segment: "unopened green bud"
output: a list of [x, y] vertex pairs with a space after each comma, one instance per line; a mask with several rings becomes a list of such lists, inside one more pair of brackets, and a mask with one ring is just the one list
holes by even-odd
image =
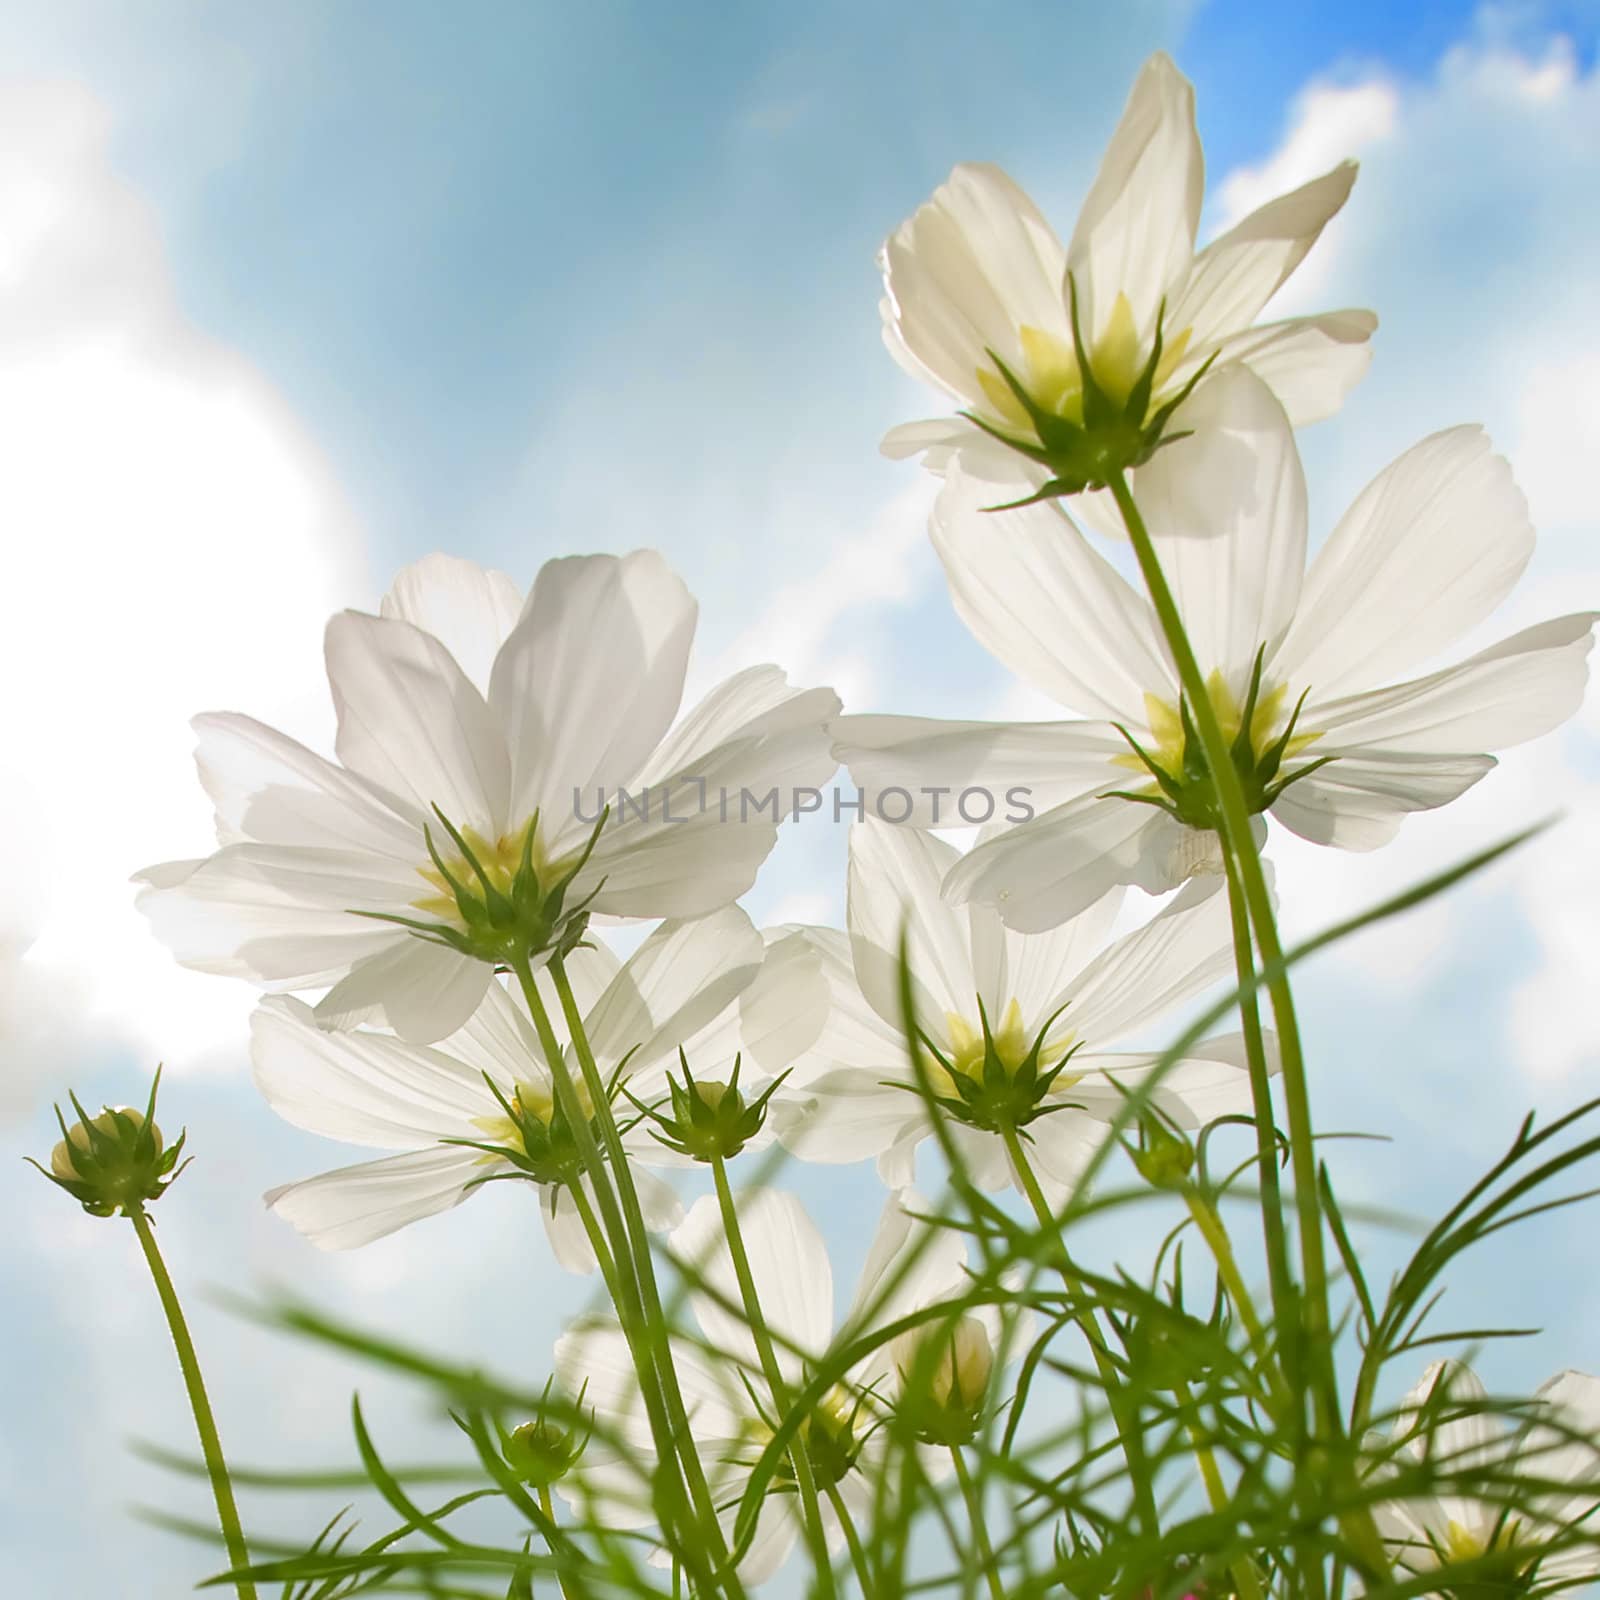
[[507, 1465], [519, 1479], [539, 1489], [548, 1488], [567, 1474], [576, 1463], [588, 1443], [588, 1435], [559, 1427], [543, 1418], [522, 1424], [503, 1438], [502, 1452]]
[[1130, 1151], [1136, 1170], [1153, 1188], [1179, 1188], [1186, 1180], [1195, 1160], [1194, 1148], [1186, 1135], [1172, 1127], [1156, 1115], [1141, 1117], [1141, 1146]]
[[962, 1444], [975, 1436], [982, 1421], [983, 1404], [993, 1369], [993, 1349], [987, 1328], [974, 1316], [963, 1315], [952, 1324], [936, 1323], [901, 1334], [892, 1346], [901, 1381], [900, 1410], [919, 1438], [931, 1444]]
[[702, 1162], [732, 1159], [762, 1130], [770, 1101], [783, 1079], [774, 1080], [753, 1102], [739, 1090], [740, 1060], [737, 1056], [728, 1081], [695, 1079], [683, 1051], [679, 1051], [684, 1081], [668, 1078], [668, 1100], [665, 1106], [639, 1107], [654, 1125], [651, 1131], [661, 1143], [680, 1154]]
[[91, 1215], [108, 1217], [121, 1212], [128, 1214], [161, 1197], [176, 1176], [186, 1134], [169, 1148], [153, 1118], [159, 1071], [146, 1109], [108, 1106], [92, 1118], [73, 1095], [70, 1100], [79, 1120], [69, 1126], [57, 1107], [57, 1119], [63, 1136], [52, 1151], [49, 1169], [32, 1163], [58, 1186], [72, 1194]]

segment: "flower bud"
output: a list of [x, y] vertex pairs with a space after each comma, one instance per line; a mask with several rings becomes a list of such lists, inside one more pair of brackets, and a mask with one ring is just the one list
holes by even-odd
[[546, 1418], [539, 1418], [519, 1426], [503, 1437], [502, 1453], [507, 1465], [518, 1478], [538, 1489], [548, 1488], [568, 1473], [582, 1454], [589, 1436], [558, 1427]]
[[1140, 1117], [1141, 1142], [1139, 1147], [1129, 1151], [1136, 1168], [1145, 1181], [1155, 1188], [1178, 1188], [1186, 1181], [1195, 1159], [1195, 1150], [1186, 1135], [1155, 1114], [1147, 1114]]
[[987, 1327], [975, 1317], [964, 1314], [953, 1323], [935, 1323], [901, 1334], [892, 1346], [901, 1384], [900, 1410], [923, 1442], [946, 1445], [963, 1443], [975, 1436], [981, 1422], [983, 1403], [992, 1372], [994, 1355]]
[[739, 1088], [740, 1059], [736, 1057], [729, 1081], [695, 1079], [684, 1052], [679, 1051], [684, 1080], [667, 1079], [668, 1099], [665, 1106], [648, 1107], [634, 1102], [653, 1124], [652, 1132], [659, 1142], [678, 1153], [700, 1162], [733, 1159], [762, 1130], [770, 1101], [783, 1079], [774, 1080], [754, 1101], [747, 1100]]
[[128, 1214], [161, 1197], [176, 1175], [185, 1134], [169, 1149], [153, 1118], [159, 1069], [147, 1108], [107, 1107], [92, 1118], [73, 1095], [70, 1101], [80, 1120], [69, 1126], [57, 1107], [57, 1117], [63, 1136], [52, 1151], [49, 1170], [33, 1163], [46, 1177], [76, 1198], [91, 1215], [110, 1217], [119, 1211]]

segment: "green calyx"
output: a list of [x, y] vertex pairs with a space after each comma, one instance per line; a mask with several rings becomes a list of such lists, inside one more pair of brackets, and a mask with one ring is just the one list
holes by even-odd
[[921, 1444], [950, 1447], [969, 1443], [980, 1431], [995, 1358], [987, 1330], [977, 1318], [964, 1314], [952, 1324], [933, 1324], [901, 1335], [895, 1342], [895, 1356], [900, 1375], [900, 1392], [896, 1408], [899, 1418]]
[[1157, 1112], [1145, 1111], [1138, 1116], [1139, 1140], [1137, 1145], [1124, 1145], [1141, 1177], [1153, 1187], [1163, 1189], [1181, 1189], [1186, 1183], [1196, 1158], [1194, 1147], [1186, 1134]]
[[[1222, 807], [1187, 697], [1182, 697], [1178, 707], [1181, 726], [1181, 756], [1175, 761], [1160, 758], [1141, 745], [1122, 723], [1114, 724], [1139, 763], [1155, 782], [1154, 792], [1109, 791], [1107, 795], [1156, 806], [1190, 829], [1222, 831]], [[1328, 764], [1334, 756], [1317, 757], [1290, 771], [1283, 771], [1285, 759], [1295, 747], [1297, 725], [1308, 691], [1302, 693], [1283, 731], [1257, 749], [1254, 727], [1260, 702], [1265, 650], [1258, 650], [1237, 731], [1229, 744], [1229, 754], [1249, 815], [1264, 814], [1290, 785]]]
[[1188, 435], [1183, 431], [1168, 432], [1170, 419], [1210, 369], [1215, 357], [1208, 358], [1173, 397], [1153, 406], [1153, 394], [1163, 355], [1165, 303], [1160, 308], [1150, 355], [1124, 396], [1097, 380], [1080, 325], [1075, 278], [1067, 274], [1074, 351], [1081, 380], [1082, 422], [1071, 420], [1043, 406], [992, 349], [985, 352], [1026, 416], [1035, 436], [1031, 439], [1018, 437], [968, 410], [961, 414], [991, 436], [1045, 468], [1050, 478], [1032, 495], [988, 509], [1002, 510], [1104, 488], [1118, 475], [1149, 462], [1157, 450]]
[[542, 866], [535, 855], [540, 815], [536, 812], [522, 832], [520, 857], [511, 873], [496, 871], [480, 841], [453, 824], [435, 804], [433, 811], [458, 856], [447, 862], [430, 827], [423, 831], [433, 870], [428, 876], [441, 887], [440, 900], [455, 910], [455, 921], [428, 920], [384, 912], [356, 911], [352, 914], [403, 926], [417, 936], [502, 968], [517, 965], [547, 953], [563, 957], [581, 945], [587, 925], [587, 908], [603, 885], [603, 879], [578, 904], [567, 904], [569, 889], [592, 855], [610, 812], [603, 809], [580, 854], [563, 862]]
[[547, 1489], [569, 1473], [584, 1453], [592, 1433], [592, 1427], [581, 1423], [584, 1390], [571, 1405], [563, 1402], [557, 1408], [550, 1405], [551, 1382], [547, 1381], [538, 1413], [530, 1420], [509, 1431], [497, 1423], [502, 1456], [508, 1468], [521, 1481], [541, 1490]]
[[924, 1034], [924, 1042], [936, 1065], [923, 1084], [901, 1085], [923, 1094], [954, 1119], [993, 1134], [1022, 1129], [1040, 1117], [1069, 1107], [1065, 1102], [1047, 1100], [1053, 1089], [1070, 1087], [1078, 1078], [1065, 1070], [1081, 1044], [1075, 1044], [1049, 1065], [1044, 1060], [1046, 1038], [1062, 1010], [1050, 1015], [1025, 1050], [1011, 1049], [1009, 1032], [997, 1037], [980, 996], [977, 1002], [981, 1031], [981, 1054], [973, 1061], [945, 1055], [934, 1040]]
[[79, 1120], [69, 1128], [58, 1106], [54, 1109], [63, 1137], [53, 1150], [49, 1169], [26, 1157], [41, 1173], [80, 1202], [86, 1212], [95, 1216], [130, 1215], [162, 1197], [187, 1163], [179, 1160], [186, 1140], [186, 1131], [168, 1148], [154, 1119], [161, 1068], [155, 1074], [146, 1108], [108, 1107], [92, 1118], [73, 1093], [68, 1095]]
[[742, 1057], [736, 1055], [729, 1081], [695, 1080], [682, 1047], [679, 1051], [683, 1082], [669, 1076], [667, 1105], [647, 1106], [627, 1096], [652, 1125], [650, 1132], [665, 1147], [699, 1162], [733, 1159], [764, 1126], [769, 1103], [788, 1073], [781, 1074], [752, 1102], [738, 1089]]

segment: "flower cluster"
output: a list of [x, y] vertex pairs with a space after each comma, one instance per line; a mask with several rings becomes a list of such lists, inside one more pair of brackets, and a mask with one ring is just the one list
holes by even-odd
[[[1081, 1458], [1119, 1452], [1127, 1504], [1103, 1489], [1063, 1503], [1050, 1584], [1078, 1593], [1311, 1593], [1263, 1512], [1237, 1537], [1163, 1538], [1147, 1431], [1165, 1425], [1225, 1519], [1224, 1457], [1243, 1495], [1296, 1471], [1285, 1518], [1375, 1593], [1394, 1574], [1462, 1564], [1528, 1585], [1600, 1572], [1586, 1523], [1598, 1500], [1595, 1380], [1564, 1376], [1509, 1446], [1462, 1368], [1434, 1371], [1382, 1437], [1365, 1367], [1354, 1412], [1340, 1408], [1328, 1256], [1360, 1266], [1313, 1146], [1307, 1070], [1264, 852], [1278, 826], [1323, 845], [1366, 851], [1479, 781], [1502, 749], [1555, 729], [1581, 702], [1595, 613], [1539, 623], [1451, 665], [1436, 661], [1508, 598], [1534, 547], [1525, 502], [1480, 429], [1451, 428], [1411, 448], [1368, 485], [1309, 560], [1307, 494], [1294, 428], [1334, 411], [1366, 366], [1375, 319], [1362, 310], [1257, 320], [1352, 191], [1350, 163], [1272, 202], [1197, 251], [1203, 177], [1189, 85], [1164, 56], [1145, 65], [1067, 244], [997, 168], [961, 166], [883, 247], [884, 327], [891, 352], [960, 414], [894, 430], [884, 449], [921, 455], [942, 480], [930, 528], [957, 614], [986, 650], [1070, 714], [1052, 723], [980, 723], [855, 713], [767, 665], [736, 674], [679, 715], [697, 609], [658, 553], [550, 560], [525, 598], [505, 575], [439, 554], [403, 570], [374, 614], [343, 612], [326, 633], [336, 760], [231, 712], [198, 718], [200, 777], [216, 808], [217, 850], [142, 873], [140, 904], [182, 962], [259, 985], [251, 1061], [264, 1099], [297, 1127], [386, 1154], [273, 1190], [267, 1204], [320, 1248], [350, 1249], [455, 1206], [489, 1182], [531, 1187], [557, 1264], [599, 1276], [611, 1307], [572, 1326], [552, 1355], [565, 1408], [498, 1433], [497, 1469], [546, 1497], [533, 1522], [571, 1576], [549, 1490], [594, 1528], [641, 1529], [694, 1593], [736, 1595], [805, 1543], [820, 1575], [846, 1547], [865, 1590], [891, 1553], [864, 1548], [856, 1530], [956, 1485], [977, 1532], [964, 1582], [1028, 1570], [1031, 1534], [992, 1549], [968, 1460], [1011, 1444], [1038, 1383], [1086, 1385]], [[777, 839], [842, 760], [861, 791], [906, 794], [904, 822], [862, 817], [849, 831], [846, 926], [755, 926], [738, 904]], [[890, 1198], [840, 1327], [823, 1236], [796, 1197], [763, 1181], [734, 1190], [726, 1169], [750, 1150], [822, 1165], [874, 1160]], [[1115, 1185], [1179, 1212], [1211, 1262], [1211, 1309], [1188, 1309], [1181, 1262], [1164, 1248], [1149, 1287], [1082, 1265], [1076, 1223]], [[165, 1174], [173, 1157], [135, 1113], [109, 1113], [68, 1138], [58, 1181], [107, 1204], [113, 1157]], [[1248, 1283], [1218, 1203], [1240, 1177], [1259, 1200], [1270, 1310]], [[1035, 804], [958, 845], [940, 795], [1021, 789]], [[1410, 1347], [1361, 1284], [1364, 1351]], [[655, 1281], [657, 1252], [673, 1263], [693, 1320], [675, 1320]], [[1271, 1419], [1259, 1462], [1217, 1416]], [[1233, 988], [1166, 1048], [1150, 1030]], [[1250, 1151], [1227, 1178], [1207, 1152], [1232, 1129]], [[604, 931], [621, 922], [654, 924], [621, 960]], [[770, 813], [717, 806], [729, 791], [781, 795]], [[1016, 1465], [1014, 1488], [1051, 1506], [1052, 1481]], [[677, 810], [593, 803], [659, 790]], [[932, 1162], [955, 1198], [917, 1197]], [[1149, 1544], [1115, 1555], [1123, 1521]], [[684, 1181], [715, 1186], [684, 1208]]]

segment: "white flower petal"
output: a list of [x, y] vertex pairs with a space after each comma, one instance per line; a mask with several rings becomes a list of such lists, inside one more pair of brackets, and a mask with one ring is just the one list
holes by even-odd
[[631, 1070], [641, 1070], [668, 1053], [727, 1008], [756, 977], [765, 953], [761, 938], [741, 908], [731, 906], [695, 922], [667, 922], [658, 927], [628, 961], [588, 1015], [586, 1031], [597, 1059], [610, 1068], [628, 1055]]
[[[1369, 367], [1372, 357], [1370, 339], [1377, 326], [1377, 317], [1365, 310], [1343, 310], [1259, 325], [1231, 335], [1215, 347], [1217, 368], [1241, 362], [1270, 386], [1296, 428], [1333, 414]], [[1174, 373], [1173, 383], [1185, 382], [1198, 362], [1211, 352], [1200, 350]]]
[[1190, 328], [1192, 345], [1203, 347], [1251, 323], [1316, 242], [1323, 228], [1345, 203], [1356, 177], [1356, 163], [1346, 161], [1327, 173], [1261, 206], [1197, 254], [1181, 297], [1169, 310], [1168, 337]]
[[1421, 755], [1500, 750], [1547, 733], [1573, 715], [1581, 704], [1588, 677], [1587, 664], [1597, 613], [1580, 613], [1535, 625], [1461, 663], [1421, 679], [1308, 707], [1306, 725], [1326, 730], [1326, 737], [1307, 749], [1307, 757], [1383, 748]]
[[[929, 1214], [928, 1203], [912, 1189], [901, 1189], [888, 1196], [839, 1337], [842, 1342], [893, 1322], [917, 1310], [955, 1297], [967, 1284], [965, 1237], [952, 1228], [932, 1226], [913, 1214]], [[888, 1376], [893, 1364], [892, 1344], [881, 1345], [850, 1371], [851, 1382], [866, 1390]]]
[[1203, 194], [1203, 158], [1195, 126], [1193, 88], [1164, 53], [1156, 53], [1143, 66], [1080, 214], [1067, 253], [1067, 267], [1076, 278], [1083, 333], [1089, 343], [1103, 332], [1118, 294], [1127, 295], [1139, 333], [1150, 338], [1162, 298], [1174, 294], [1190, 268]]
[[367, 853], [236, 843], [197, 863], [171, 863], [143, 872], [137, 904], [181, 964], [203, 971], [246, 977], [266, 987], [311, 988], [334, 982], [354, 962], [385, 952], [412, 937], [393, 925], [351, 913], [362, 911], [410, 913], [409, 901], [420, 881], [382, 857]]
[[966, 917], [942, 897], [940, 883], [958, 858], [954, 848], [927, 833], [868, 820], [851, 825], [847, 890], [847, 920], [857, 983], [873, 1008], [887, 1024], [900, 1024], [900, 949], [904, 934], [920, 1022], [926, 1027], [941, 1030], [946, 1014], [974, 1015], [977, 995]]
[[506, 574], [445, 553], [433, 553], [403, 568], [393, 580], [379, 607], [381, 617], [401, 619], [433, 635], [444, 644], [473, 685], [486, 695], [495, 654], [514, 627], [524, 606], [520, 587]]
[[[1066, 990], [1104, 945], [1126, 896], [1123, 886], [1117, 885], [1081, 912], [1053, 928], [1028, 935], [1006, 928], [1006, 987], [1024, 1015], [1036, 1028], [1060, 1007]], [[983, 911], [993, 915], [992, 908], [970, 905], [975, 920]]]
[[1009, 364], [1021, 362], [1018, 328], [1028, 324], [1062, 337], [1069, 332], [1061, 293], [1066, 253], [1032, 202], [1004, 172], [990, 165], [969, 164], [956, 167], [945, 184], [884, 244], [881, 260], [887, 293], [881, 307], [886, 341], [908, 367], [964, 403], [985, 404], [976, 372], [990, 365], [986, 351], [993, 351]]
[[1142, 721], [1145, 693], [1170, 675], [1152, 608], [1051, 503], [994, 511], [994, 487], [952, 471], [935, 504], [929, 530], [945, 570], [955, 608], [974, 636], [999, 660], [1057, 702], [1086, 716]]
[[1155, 895], [1177, 887], [1187, 875], [1183, 865], [1187, 830], [1156, 808], [1120, 799], [1088, 795], [975, 847], [953, 867], [944, 884], [945, 895], [958, 902], [974, 900], [995, 906], [1007, 926], [1026, 933], [1039, 933], [1081, 913], [1118, 885], [1131, 884]]
[[1062, 1025], [1097, 1049], [1110, 1044], [1233, 973], [1230, 909], [1216, 877], [1187, 883], [1179, 895], [1147, 924], [1112, 943], [1084, 969], [1063, 995], [1067, 1008]]
[[[410, 623], [347, 610], [331, 619], [324, 639], [328, 676], [338, 717], [337, 751], [342, 764], [411, 803], [428, 820], [435, 805], [458, 829], [472, 828], [485, 838], [497, 838], [506, 828], [510, 769], [504, 739], [483, 698], [442, 643]], [[449, 843], [436, 828], [436, 839], [445, 851]]]
[[1334, 763], [1290, 784], [1274, 803], [1271, 815], [1294, 833], [1312, 842], [1363, 851], [1377, 848], [1392, 839], [1407, 814], [1448, 804], [1487, 774], [1496, 764], [1492, 756], [1409, 756], [1382, 750], [1341, 756]]
[[470, 1194], [467, 1184], [490, 1169], [483, 1166], [481, 1153], [448, 1146], [411, 1152], [345, 1168], [269, 1191], [265, 1203], [288, 1221], [313, 1244], [324, 1250], [343, 1250], [369, 1243], [416, 1221], [454, 1207]]
[[1507, 596], [1530, 557], [1535, 540], [1524, 500], [1504, 459], [1494, 454], [1483, 430], [1468, 426], [1437, 433], [1401, 455], [1362, 492], [1319, 551], [1306, 580], [1299, 617], [1277, 657], [1278, 672], [1312, 689], [1320, 701], [1380, 685], [1436, 654], [1486, 617]]
[[322, 1027], [348, 1029], [367, 1022], [387, 1026], [405, 1040], [420, 1044], [434, 1043], [459, 1030], [477, 1008], [492, 980], [492, 967], [432, 941], [406, 935], [385, 950], [354, 963], [347, 974], [318, 1002], [314, 1012]]
[[376, 787], [252, 718], [230, 713], [209, 713], [192, 720], [198, 740], [195, 756], [200, 779], [215, 807], [219, 842], [249, 842], [341, 850], [369, 850], [386, 854], [413, 868], [426, 859], [420, 816], [402, 817]]
[[256, 1085], [273, 1109], [293, 1125], [328, 1137], [379, 1148], [412, 1149], [450, 1137], [481, 1138], [476, 1120], [498, 1109], [479, 1074], [441, 1051], [410, 1045], [389, 1036], [367, 1032], [337, 1033], [319, 1026], [311, 1007], [287, 997], [270, 997], [259, 1004], [251, 1020], [251, 1064]]
[[[820, 788], [836, 767], [824, 726], [839, 710], [839, 699], [830, 689], [794, 690], [775, 667], [757, 667], [727, 680], [696, 706], [670, 734], [639, 775], [635, 787], [644, 797], [642, 805], [619, 805], [571, 892], [579, 897], [604, 880], [592, 906], [599, 913], [685, 917], [705, 915], [746, 892], [775, 841], [778, 823], [820, 800]], [[592, 796], [584, 801], [588, 815], [597, 811]]]
[[1109, 724], [1082, 722], [1020, 723], [961, 722], [930, 718], [874, 714], [839, 717], [832, 724], [837, 750], [861, 796], [865, 814], [912, 828], [979, 826], [988, 821], [1023, 820], [1105, 784], [1110, 761], [1129, 752], [1125, 740]]
[[679, 705], [697, 614], [695, 602], [658, 553], [644, 549], [625, 556], [580, 556], [548, 561], [540, 570], [520, 621], [499, 651], [491, 674], [489, 700], [510, 748], [512, 813], [520, 821], [536, 812], [563, 825], [574, 815], [575, 792], [601, 789], [608, 795], [631, 779], [666, 732]]
[[1307, 505], [1305, 481], [1289, 420], [1271, 390], [1245, 367], [1221, 373], [1184, 405], [1181, 425], [1193, 433], [1160, 451], [1140, 472], [1135, 499], [1154, 540], [1202, 674], [1219, 670], [1236, 696], [1242, 700], [1258, 650], [1264, 645], [1270, 658], [1294, 620], [1305, 570]]
[[[765, 1187], [740, 1191], [735, 1198], [739, 1224], [763, 1318], [774, 1335], [779, 1363], [787, 1377], [799, 1373], [799, 1359], [794, 1349], [816, 1357], [826, 1348], [832, 1332], [833, 1308], [832, 1270], [821, 1236], [795, 1196]], [[667, 1241], [671, 1255], [735, 1307], [743, 1304], [716, 1197], [702, 1195]], [[759, 1356], [744, 1316], [724, 1310], [708, 1293], [691, 1291], [690, 1298], [697, 1321], [711, 1345], [759, 1373]]]

